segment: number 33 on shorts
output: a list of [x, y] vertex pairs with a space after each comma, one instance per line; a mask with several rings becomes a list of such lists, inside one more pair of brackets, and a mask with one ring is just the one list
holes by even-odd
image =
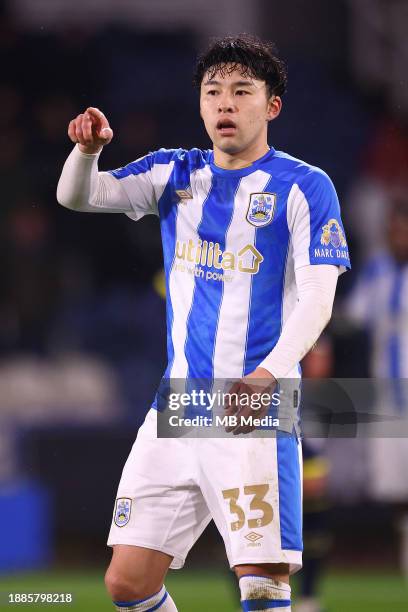
[[229, 509], [232, 515], [236, 515], [237, 519], [229, 524], [232, 531], [237, 531], [243, 528], [246, 524], [251, 529], [263, 527], [272, 522], [273, 518], [273, 509], [270, 503], [264, 500], [269, 490], [269, 484], [259, 484], [257, 485], [249, 485], [243, 487], [243, 496], [252, 496], [249, 505], [249, 510], [252, 512], [260, 511], [261, 515], [256, 518], [252, 517], [247, 519], [245, 512], [239, 502], [240, 494], [240, 488], [227, 489], [222, 491], [223, 498], [229, 501]]

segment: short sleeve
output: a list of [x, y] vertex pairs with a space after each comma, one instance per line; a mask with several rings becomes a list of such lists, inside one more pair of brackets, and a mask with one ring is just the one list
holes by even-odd
[[344, 229], [341, 218], [338, 198], [333, 184], [328, 176], [322, 171], [313, 167], [301, 180], [294, 184], [289, 195], [287, 215], [289, 228], [292, 237], [293, 253], [296, 269], [308, 264], [332, 264], [340, 267], [340, 272], [351, 267], [349, 253]]
[[154, 153], [149, 154], [134, 161], [123, 167], [110, 171], [111, 175], [118, 180], [128, 196], [131, 206], [134, 212], [127, 213], [130, 218], [137, 220], [148, 214], [157, 214], [157, 203], [152, 178], [152, 170], [154, 158]]
[[128, 196], [133, 212], [127, 215], [134, 220], [138, 220], [143, 216], [149, 214], [159, 215], [158, 208], [158, 203], [164, 191], [169, 180], [174, 166], [173, 151], [161, 149], [136, 160], [119, 169], [110, 171], [111, 175], [120, 181]]

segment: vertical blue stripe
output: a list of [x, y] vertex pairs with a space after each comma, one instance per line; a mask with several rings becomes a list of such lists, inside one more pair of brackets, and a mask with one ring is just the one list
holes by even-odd
[[[167, 348], [168, 362], [165, 375], [167, 377], [171, 369], [174, 359], [174, 348], [172, 338], [172, 328], [174, 316], [169, 284], [169, 279], [175, 256], [176, 230], [178, 211], [177, 206], [171, 206], [172, 194], [172, 190], [168, 185], [159, 203], [160, 218], [165, 277], [166, 297], [166, 318], [167, 340]], [[166, 211], [166, 214], [162, 216], [162, 211]]]
[[281, 332], [282, 312], [282, 305], [287, 251], [290, 237], [287, 222], [287, 201], [288, 191], [271, 178], [263, 191], [276, 192], [280, 194], [277, 199], [275, 216], [271, 224], [262, 228], [257, 228], [254, 245], [264, 259], [257, 274], [253, 274], [251, 288], [251, 301], [249, 307], [249, 318], [244, 370], [244, 374], [247, 374], [256, 368], [259, 364], [270, 352], [278, 341]]
[[[175, 189], [185, 189], [190, 183], [190, 173], [188, 165], [175, 164], [163, 193], [158, 203], [161, 230], [166, 290], [166, 318], [167, 340], [167, 349], [168, 363], [162, 379], [168, 379], [174, 360], [174, 347], [172, 337], [172, 330], [174, 317], [173, 308], [169, 284], [170, 274], [174, 263], [175, 257], [176, 234], [179, 198], [175, 193]], [[156, 395], [152, 407], [160, 410], [164, 408], [166, 404], [162, 402], [162, 397], [166, 397], [167, 384], [164, 380]]]
[[[192, 306], [187, 324], [187, 333], [185, 347], [185, 354], [189, 367], [188, 378], [200, 378], [210, 380], [213, 376], [213, 359], [217, 327], [223, 292], [223, 282], [219, 280], [205, 279], [206, 270], [214, 271], [214, 267], [208, 268], [200, 264], [195, 267], [203, 269], [204, 279], [200, 276], [195, 276], [195, 282]], [[219, 243], [221, 251], [225, 251], [226, 234], [233, 216], [235, 195], [240, 182], [240, 177], [226, 178], [213, 175], [212, 187], [204, 206], [202, 218], [197, 230], [200, 239]], [[223, 273], [222, 268], [218, 272]]]
[[159, 209], [162, 239], [166, 290], [167, 332], [168, 366], [167, 366], [165, 376], [168, 376], [174, 361], [174, 348], [172, 338], [172, 329], [174, 316], [173, 311], [172, 298], [169, 285], [170, 277], [175, 258], [175, 254], [178, 208], [180, 199], [175, 192], [177, 190], [186, 189], [190, 184], [190, 169], [188, 164], [175, 164], [174, 168], [165, 190], [159, 202]]
[[282, 432], [278, 432], [277, 439], [278, 484], [279, 494], [279, 504], [280, 524], [281, 546], [282, 550], [291, 550], [302, 551], [302, 516], [301, 483], [299, 458], [298, 449], [298, 441], [296, 435], [286, 435]]

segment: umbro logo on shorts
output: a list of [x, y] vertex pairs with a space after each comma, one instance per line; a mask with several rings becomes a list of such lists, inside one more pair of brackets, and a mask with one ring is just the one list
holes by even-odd
[[252, 543], [253, 543], [262, 538], [264, 537], [262, 535], [252, 531], [246, 535], [244, 537]]

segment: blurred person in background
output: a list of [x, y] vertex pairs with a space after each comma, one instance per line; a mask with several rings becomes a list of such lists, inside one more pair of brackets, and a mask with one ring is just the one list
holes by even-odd
[[[324, 172], [267, 145], [267, 126], [280, 113], [286, 80], [285, 69], [270, 45], [245, 35], [217, 40], [198, 62], [195, 80], [200, 89], [201, 115], [214, 147], [213, 151], [159, 150], [112, 172], [98, 172], [98, 156], [114, 135], [103, 112], [91, 107], [70, 122], [68, 134], [76, 146], [66, 162], [58, 187], [58, 201], [68, 208], [88, 212], [124, 213], [135, 221], [147, 214], [160, 215], [167, 287], [169, 357], [168, 378], [203, 377], [240, 378], [239, 394], [274, 388], [278, 379], [300, 378], [298, 362], [313, 345], [330, 318], [338, 275], [350, 266], [337, 196], [330, 180]], [[186, 555], [213, 516], [224, 539], [230, 564], [239, 579], [243, 609], [266, 610], [277, 606], [284, 612], [291, 610], [289, 575], [301, 567], [301, 496], [299, 442], [295, 435], [258, 440], [199, 440], [199, 465], [188, 440], [156, 439], [156, 410], [152, 409], [142, 426], [121, 478], [109, 542], [115, 549], [105, 582], [118, 610], [177, 610], [163, 583], [168, 567], [182, 568]], [[250, 249], [252, 262], [241, 264], [237, 275], [234, 260]], [[243, 535], [255, 536], [260, 544], [252, 548]], [[233, 434], [250, 433], [239, 421]], [[201, 266], [206, 267], [206, 275], [222, 271], [208, 283]], [[244, 525], [253, 528], [256, 522], [257, 533], [243, 534]], [[256, 506], [262, 515], [248, 520]], [[238, 407], [230, 406], [226, 413], [235, 414]]]
[[372, 430], [372, 436], [368, 441], [368, 462], [369, 478], [368, 491], [374, 500], [393, 504], [397, 512], [402, 535], [401, 544], [401, 568], [408, 578], [408, 443], [407, 439], [408, 399], [407, 379], [408, 375], [408, 184], [389, 189], [384, 238], [385, 248], [367, 261], [358, 276], [356, 284], [346, 304], [346, 314], [352, 322], [368, 330], [371, 345], [370, 366], [371, 377], [381, 380], [380, 390], [376, 402], [376, 411], [384, 413], [390, 422], [394, 420], [397, 425], [388, 438], [384, 425]]

